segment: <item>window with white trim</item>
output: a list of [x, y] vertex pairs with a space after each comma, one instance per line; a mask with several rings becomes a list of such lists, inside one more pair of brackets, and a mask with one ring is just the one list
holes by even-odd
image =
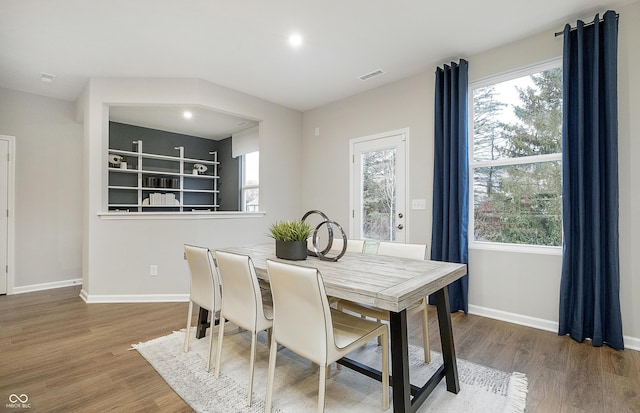
[[242, 167], [241, 202], [243, 211], [248, 212], [259, 212], [259, 151], [243, 154], [241, 160]]
[[470, 181], [470, 243], [514, 245], [557, 246], [562, 245], [562, 188], [561, 183], [562, 161], [561, 137], [562, 119], [562, 76], [561, 59], [472, 83], [470, 89], [469, 167]]

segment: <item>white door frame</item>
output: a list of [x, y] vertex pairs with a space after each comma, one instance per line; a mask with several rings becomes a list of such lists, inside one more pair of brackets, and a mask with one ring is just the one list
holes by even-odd
[[349, 168], [349, 237], [352, 237], [354, 233], [354, 218], [353, 213], [355, 206], [354, 194], [353, 181], [354, 177], [352, 160], [355, 155], [355, 145], [362, 142], [373, 140], [404, 134], [405, 140], [404, 151], [405, 149], [405, 197], [404, 226], [405, 242], [409, 242], [410, 238], [410, 202], [410, 173], [410, 162], [409, 158], [410, 150], [410, 138], [409, 127], [400, 129], [384, 132], [357, 138], [350, 139], [349, 144], [349, 160], [348, 158]]
[[13, 136], [0, 135], [0, 140], [4, 140], [8, 142], [8, 150], [9, 156], [8, 167], [7, 206], [8, 210], [7, 229], [7, 263], [8, 267], [7, 278], [7, 295], [13, 294], [14, 284], [14, 272], [15, 268], [14, 255], [15, 247], [14, 243], [15, 213], [15, 166], [16, 162], [15, 147], [15, 137]]

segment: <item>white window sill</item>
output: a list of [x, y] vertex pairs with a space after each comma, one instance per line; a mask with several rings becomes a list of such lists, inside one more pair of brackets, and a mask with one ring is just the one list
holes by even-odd
[[177, 220], [184, 219], [188, 220], [203, 219], [230, 219], [261, 218], [267, 213], [262, 211], [256, 212], [218, 211], [213, 212], [209, 211], [177, 212], [110, 212], [97, 212], [98, 217], [102, 219], [123, 220], [152, 220], [156, 219], [171, 220]]
[[533, 245], [511, 244], [503, 243], [483, 242], [473, 241], [469, 243], [469, 250], [477, 250], [500, 251], [518, 253], [536, 254], [549, 255], [562, 255], [562, 247], [558, 246], [539, 246]]

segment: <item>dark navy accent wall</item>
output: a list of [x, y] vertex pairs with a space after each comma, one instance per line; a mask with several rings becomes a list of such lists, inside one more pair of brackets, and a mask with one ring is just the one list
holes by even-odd
[[[173, 148], [183, 145], [185, 158], [209, 160], [213, 159], [209, 152], [218, 150], [218, 174], [220, 178], [217, 183], [220, 191], [218, 202], [220, 211], [238, 211], [239, 203], [239, 160], [231, 157], [231, 138], [219, 141], [165, 131], [147, 128], [115, 122], [109, 122], [109, 148], [131, 151], [137, 151], [137, 147], [132, 142], [142, 140], [143, 152], [171, 156], [179, 156], [179, 151]], [[175, 162], [169, 163], [165, 161], [145, 159], [145, 168], [161, 171], [175, 168]], [[134, 175], [114, 174], [110, 178], [117, 177], [117, 179], [136, 179]], [[137, 168], [137, 159], [131, 157], [128, 161], [130, 167]], [[127, 185], [132, 184], [127, 182], [118, 183], [113, 181], [114, 185]], [[114, 200], [110, 202], [127, 202], [124, 200]], [[184, 196], [197, 196], [197, 194], [188, 194]], [[186, 164], [185, 169], [191, 167]]]
[[232, 158], [232, 139], [230, 137], [225, 139], [218, 141], [218, 159], [220, 163], [218, 171], [220, 178], [219, 182], [220, 198], [221, 199], [219, 211], [241, 211], [240, 196], [240, 158]]

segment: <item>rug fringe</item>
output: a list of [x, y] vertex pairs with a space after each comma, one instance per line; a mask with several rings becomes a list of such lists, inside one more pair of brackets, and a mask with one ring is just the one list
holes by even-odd
[[524, 373], [514, 372], [509, 381], [507, 392], [507, 397], [508, 401], [506, 407], [505, 405], [504, 413], [524, 413], [526, 406], [526, 401], [528, 389], [528, 381], [526, 376]]
[[[137, 350], [140, 348], [157, 343], [158, 342], [162, 341], [162, 339], [167, 337], [172, 336], [179, 334], [184, 334], [186, 330], [183, 327], [183, 329], [176, 331], [175, 330], [169, 335], [163, 337], [159, 337], [148, 341], [146, 342], [140, 342], [136, 344], [131, 344], [131, 348], [127, 349], [130, 350]], [[195, 330], [195, 327], [191, 328]]]

